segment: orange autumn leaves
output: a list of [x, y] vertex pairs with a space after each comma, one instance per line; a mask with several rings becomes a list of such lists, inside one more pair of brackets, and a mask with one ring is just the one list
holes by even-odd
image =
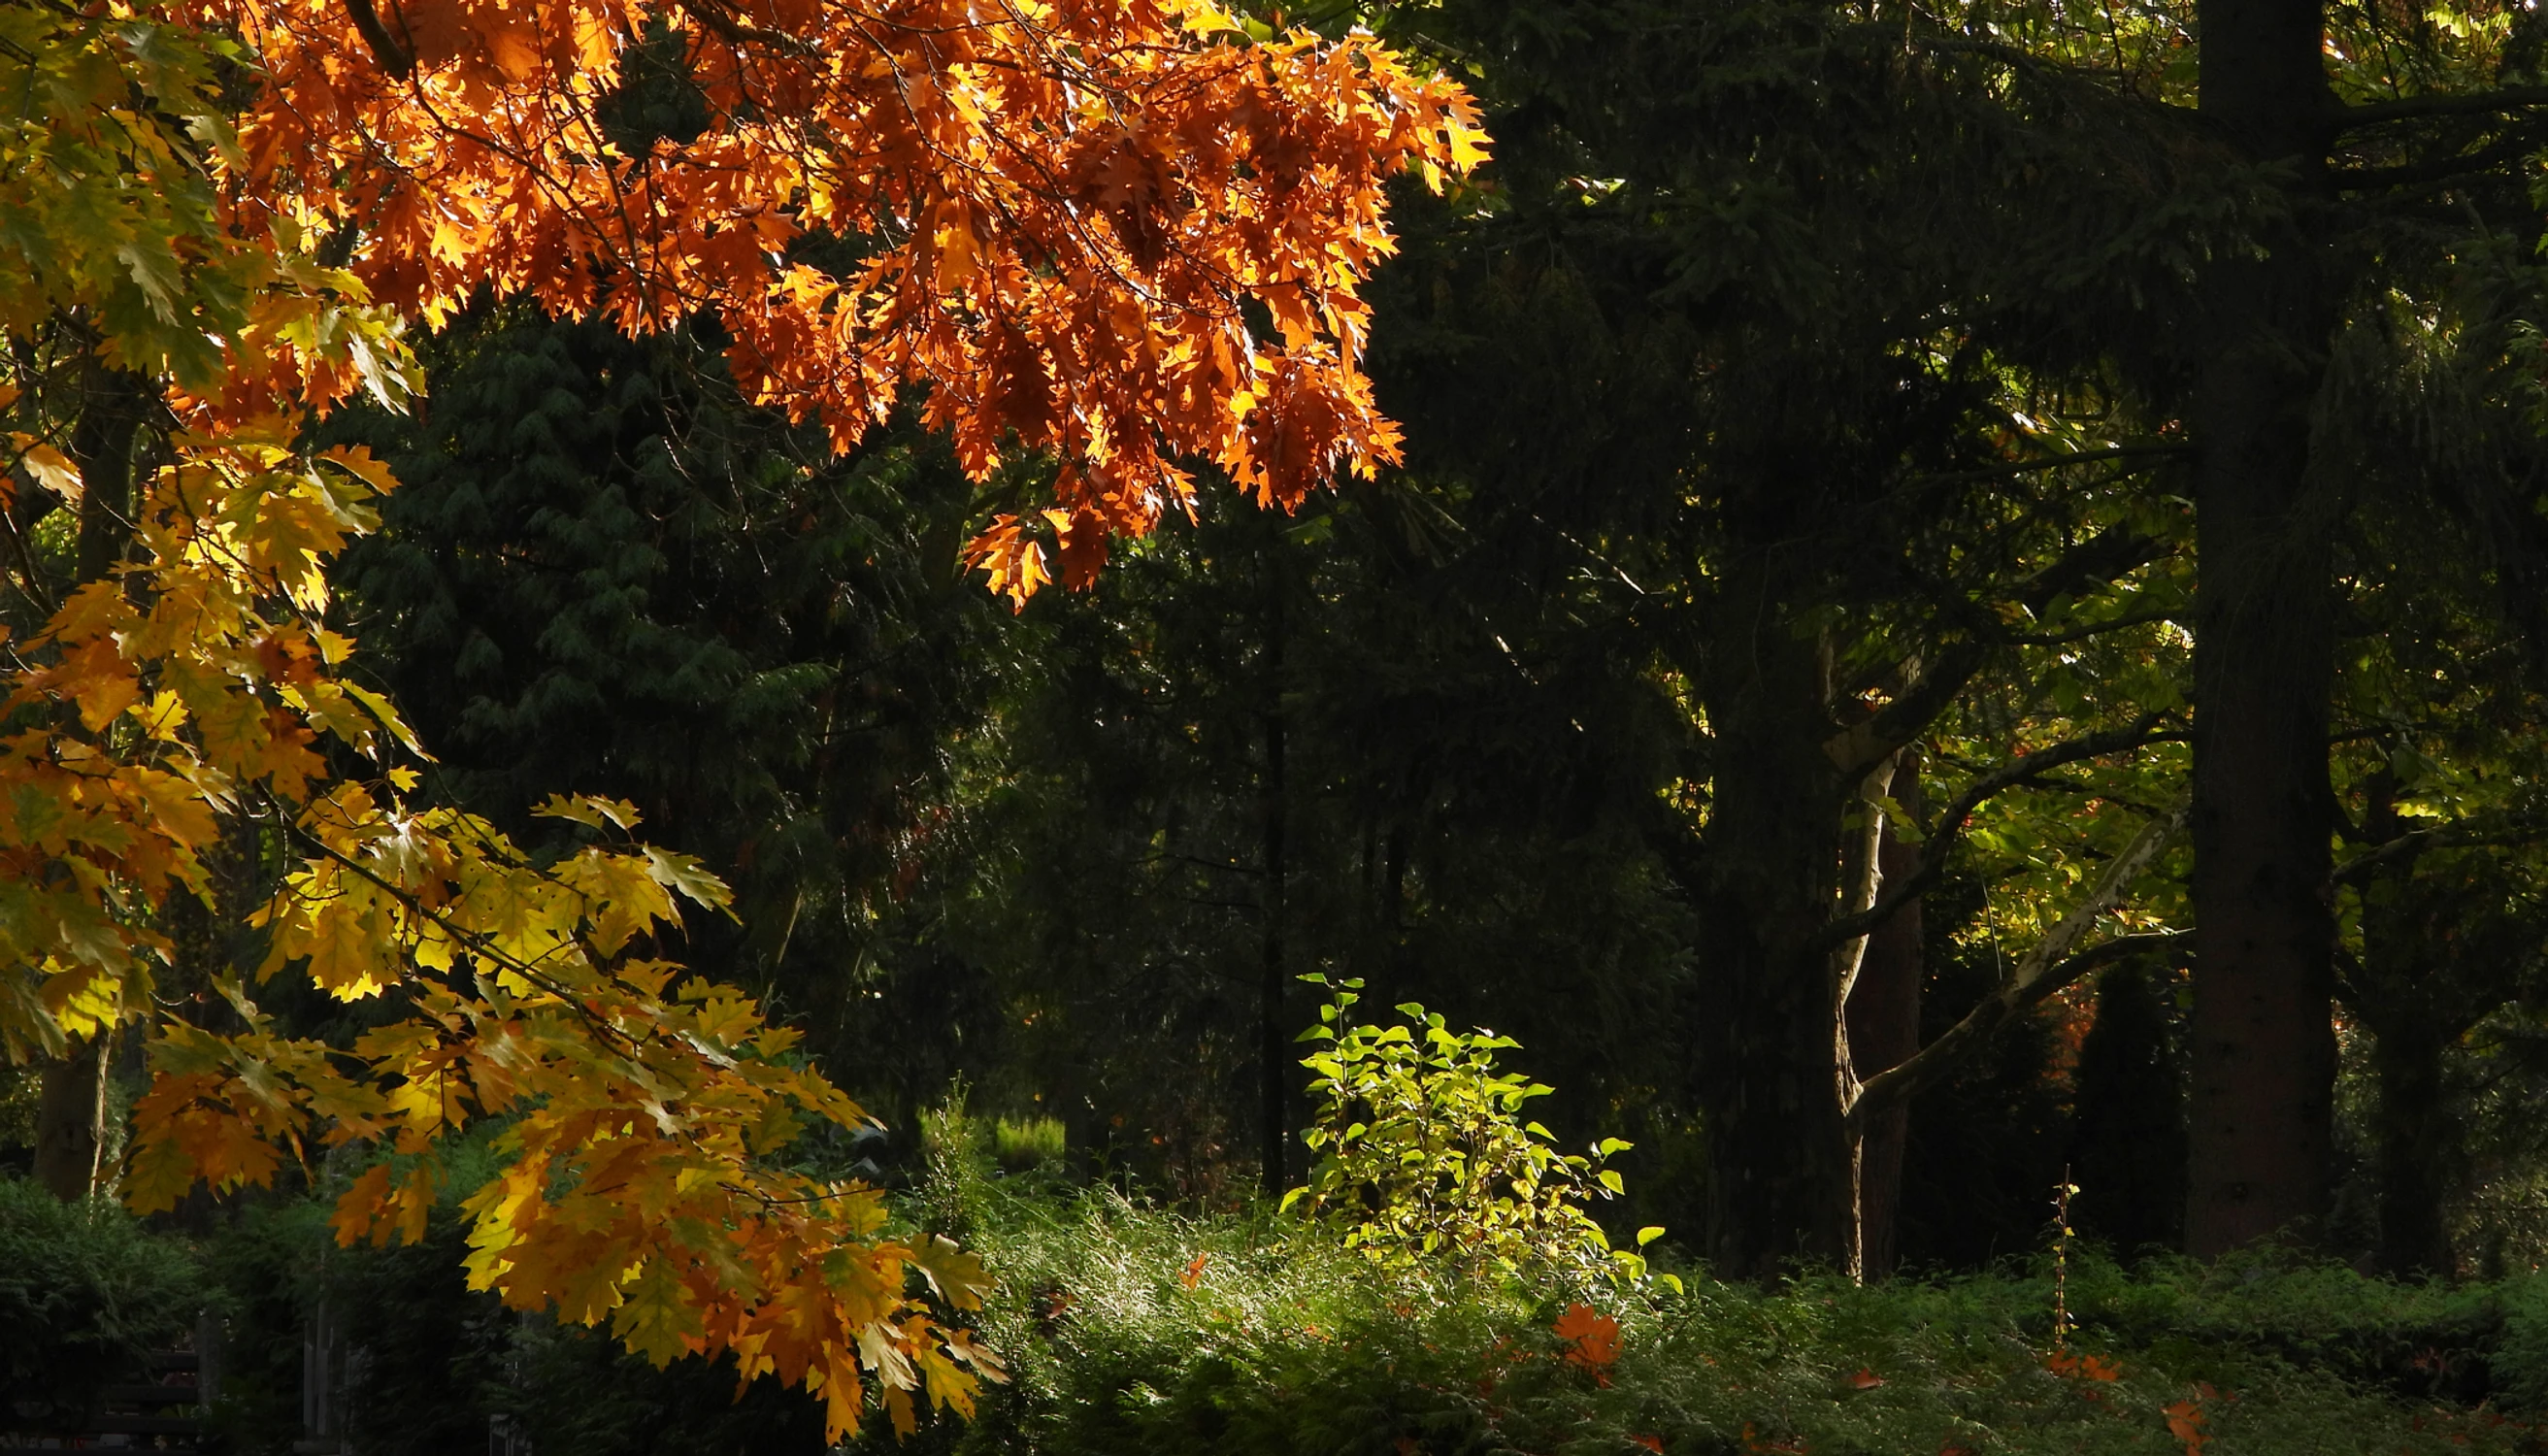
[[[130, 372], [154, 421], [124, 565], [74, 593], [0, 683], [21, 730], [0, 746], [0, 927], [13, 964], [0, 1029], [21, 1057], [145, 1014], [178, 955], [164, 918], [182, 900], [216, 901], [211, 864], [239, 833], [287, 863], [283, 885], [253, 916], [269, 973], [296, 966], [344, 999], [387, 998], [395, 1018], [346, 1047], [284, 1035], [221, 966], [207, 969], [236, 1031], [164, 1022], [123, 1190], [141, 1209], [342, 1154], [352, 1179], [333, 1220], [344, 1239], [414, 1237], [441, 1185], [444, 1142], [492, 1122], [506, 1170], [469, 1199], [472, 1283], [613, 1330], [653, 1358], [714, 1351], [821, 1393], [835, 1438], [876, 1398], [899, 1428], [926, 1403], [962, 1410], [996, 1366], [949, 1315], [978, 1308], [982, 1270], [944, 1243], [884, 1237], [873, 1192], [789, 1171], [777, 1157], [807, 1126], [866, 1122], [748, 1000], [664, 958], [685, 913], [722, 913], [726, 892], [704, 866], [635, 842], [626, 805], [558, 801], [586, 838], [563, 858], [534, 858], [478, 818], [408, 802], [418, 744], [346, 668], [354, 644], [327, 625], [326, 565], [394, 483], [368, 456], [308, 450], [306, 422], [358, 388], [396, 409], [415, 384], [401, 328], [505, 294], [641, 330], [711, 316], [747, 390], [848, 443], [914, 393], [977, 477], [1003, 456], [1042, 451], [1058, 466], [1055, 500], [994, 521], [974, 556], [1018, 599], [1050, 575], [1040, 538], [1057, 540], [1066, 577], [1093, 572], [1112, 532], [1144, 530], [1190, 492], [1197, 462], [1287, 504], [1338, 470], [1367, 471], [1398, 448], [1361, 373], [1364, 278], [1390, 247], [1380, 186], [1408, 166], [1437, 182], [1483, 154], [1468, 100], [1365, 38], [1260, 37], [1206, 4], [904, 4], [484, 5], [467, 0], [188, 0], [141, 15], [113, 0], [100, 13], [0, 12], [0, 73], [47, 108], [0, 122], [0, 210], [14, 219], [0, 316], [27, 381], [0, 385], [13, 484], [76, 506], [84, 486], [63, 448], [81, 416], [56, 382], [93, 366]], [[624, 128], [616, 94], [641, 46], [695, 126], [666, 137]]]
[[[437, 320], [484, 290], [646, 330], [712, 314], [747, 391], [850, 445], [914, 388], [977, 480], [1019, 451], [1047, 453], [1057, 468], [1048, 509], [1003, 511], [972, 549], [995, 586], [1020, 600], [1051, 576], [1044, 541], [1057, 538], [1069, 580], [1093, 573], [1110, 533], [1142, 533], [1195, 490], [1191, 466], [1205, 463], [1263, 501], [1290, 504], [1339, 472], [1367, 474], [1400, 448], [1359, 367], [1370, 317], [1360, 287], [1391, 247], [1383, 184], [1410, 168], [1435, 183], [1484, 159], [1484, 139], [1469, 98], [1359, 33], [1332, 42], [1302, 31], [1250, 40], [1240, 19], [1204, 0], [699, 0], [675, 8], [622, 0], [528, 6], [461, 0], [187, 0], [199, 22], [236, 32], [259, 56], [269, 79], [241, 121], [235, 206], [290, 211], [313, 231], [356, 228], [351, 269], [385, 305]], [[614, 126], [614, 94], [637, 69], [692, 119], [670, 136]]]

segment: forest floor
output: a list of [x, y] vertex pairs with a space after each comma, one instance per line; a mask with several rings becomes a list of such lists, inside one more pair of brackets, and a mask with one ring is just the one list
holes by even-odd
[[[2028, 1456], [2093, 1452], [2199, 1456], [2548, 1451], [2548, 1281], [2534, 1275], [2463, 1285], [2395, 1283], [2281, 1255], [2122, 1267], [2090, 1245], [1984, 1273], [1858, 1285], [1812, 1276], [1767, 1290], [1682, 1275], [1631, 1286], [1382, 1272], [1292, 1218], [1175, 1212], [1106, 1189], [1030, 1176], [924, 1183], [897, 1198], [913, 1227], [947, 1228], [984, 1256], [999, 1280], [979, 1329], [1010, 1371], [967, 1421], [940, 1413], [900, 1440], [879, 1417], [852, 1443], [861, 1456]], [[150, 1230], [106, 1203], [72, 1210], [14, 1180], [0, 1180], [0, 1369], [13, 1393], [108, 1378], [105, 1352], [122, 1343], [183, 1334], [210, 1309], [226, 1329], [211, 1435], [235, 1456], [289, 1451], [300, 1430], [309, 1312], [323, 1305], [362, 1351], [345, 1350], [347, 1431], [361, 1456], [442, 1456], [519, 1435], [543, 1456], [769, 1455], [822, 1450], [819, 1404], [763, 1379], [738, 1398], [731, 1369], [687, 1359], [659, 1370], [592, 1333], [507, 1313], [462, 1284], [466, 1228], [447, 1204], [420, 1246], [338, 1249], [327, 1235], [325, 1202], [290, 1195], [251, 1206], [203, 1238]]]
[[[2476, 1285], [2401, 1285], [2328, 1265], [2256, 1255], [2206, 1267], [2162, 1260], [2128, 1271], [2092, 1248], [2072, 1248], [2057, 1281], [2051, 1259], [1978, 1275], [1857, 1286], [1836, 1278], [1799, 1278], [1773, 1292], [1688, 1278], [1683, 1290], [1540, 1287], [1378, 1277], [1354, 1256], [1288, 1235], [1262, 1217], [1179, 1217], [1104, 1194], [985, 1197], [968, 1232], [1002, 1272], [1003, 1292], [985, 1320], [1015, 1376], [969, 1425], [923, 1431], [925, 1449], [1095, 1456], [1523, 1453], [1786, 1453], [1995, 1456], [1999, 1453], [2368, 1453], [2548, 1450], [2548, 1287], [2535, 1276]], [[2067, 1318], [2055, 1331], [2056, 1284]]]

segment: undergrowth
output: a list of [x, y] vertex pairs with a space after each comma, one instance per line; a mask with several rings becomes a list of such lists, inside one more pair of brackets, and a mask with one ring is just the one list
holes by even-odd
[[2265, 1257], [2125, 1269], [2074, 1249], [2066, 1279], [2074, 1328], [2054, 1351], [2050, 1267], [1866, 1287], [1813, 1277], [1768, 1292], [1690, 1278], [1684, 1291], [1382, 1277], [1363, 1260], [1296, 1238], [1267, 1216], [1183, 1217], [1109, 1195], [1008, 1197], [994, 1188], [972, 1213], [976, 1236], [1004, 1279], [985, 1331], [1010, 1359], [1014, 1378], [967, 1427], [942, 1422], [919, 1437], [921, 1451], [1067, 1456], [1443, 1456], [1813, 1452], [1822, 1456], [2033, 1453], [2432, 1453], [2546, 1450], [2530, 1416], [2548, 1391], [2548, 1305], [2526, 1280], [2454, 1291], [2366, 1280], [2348, 1270]]
[[[941, 1417], [898, 1445], [880, 1420], [856, 1442], [860, 1456], [1711, 1456], [1779, 1452], [1842, 1456], [2027, 1456], [2092, 1452], [2199, 1456], [2541, 1451], [2548, 1410], [2548, 1284], [2531, 1277], [2463, 1287], [2397, 1285], [2286, 1256], [2122, 1267], [2074, 1248], [2063, 1289], [2071, 1323], [2056, 1347], [2051, 1264], [1861, 1288], [1815, 1277], [1764, 1291], [1684, 1275], [1685, 1290], [1388, 1271], [1269, 1211], [1198, 1217], [1072, 1185], [1046, 1170], [911, 1192], [910, 1218], [962, 1227], [1002, 1279], [980, 1322], [1013, 1373], [967, 1424]], [[94, 1351], [168, 1337], [198, 1308], [222, 1311], [231, 1330], [221, 1436], [234, 1453], [290, 1450], [305, 1307], [323, 1298], [364, 1352], [346, 1396], [356, 1449], [392, 1455], [480, 1448], [495, 1427], [519, 1433], [544, 1456], [817, 1452], [817, 1408], [763, 1379], [736, 1405], [732, 1367], [685, 1361], [660, 1372], [584, 1332], [505, 1313], [460, 1284], [463, 1231], [453, 1210], [439, 1211], [422, 1247], [333, 1249], [319, 1205], [280, 1204], [234, 1221], [199, 1247], [144, 1232], [104, 1205], [62, 1211], [13, 1187], [10, 1244], [27, 1275], [6, 1340], [20, 1358], [58, 1352], [94, 1365]]]

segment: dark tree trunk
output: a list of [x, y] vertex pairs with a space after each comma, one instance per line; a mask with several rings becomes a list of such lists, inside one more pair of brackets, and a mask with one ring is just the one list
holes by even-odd
[[[134, 445], [149, 399], [143, 380], [93, 362], [85, 374], [83, 410], [70, 437], [70, 455], [82, 474], [83, 490], [74, 559], [79, 585], [103, 579], [123, 557], [131, 536]], [[40, 1077], [36, 1160], [37, 1180], [65, 1202], [84, 1198], [97, 1187], [106, 1136], [108, 1054], [112, 1032], [101, 1032], [57, 1060], [45, 1064]]]
[[1705, 934], [1697, 1074], [1708, 1152], [1706, 1243], [1709, 1260], [1723, 1278], [1769, 1279], [1799, 1259], [1843, 1266], [1850, 1257], [1857, 1214], [1852, 1160], [1836, 1085], [1838, 1049], [1829, 953], [1814, 938], [1833, 915], [1840, 871], [1834, 837], [1844, 786], [1819, 745], [1828, 734], [1828, 667], [1822, 649], [1774, 609], [1784, 595], [1757, 565], [1755, 581], [1728, 584], [1726, 599], [1774, 604], [1762, 614], [1726, 612], [1708, 667], [1716, 771], [1697, 901]]
[[2332, 319], [2326, 263], [2315, 233], [2326, 112], [2321, 10], [2314, 0], [2202, 0], [2201, 109], [2246, 160], [2298, 167], [2293, 217], [2262, 237], [2263, 255], [2217, 262], [2207, 283], [2208, 354], [2193, 411], [2199, 445], [2192, 895], [2197, 924], [2186, 1238], [2190, 1253], [2207, 1258], [2261, 1236], [2314, 1231], [2327, 1205], [2334, 1048], [2330, 1017], [2332, 927], [2328, 899], [2330, 807], [2326, 740], [2332, 673], [2327, 508], [2310, 487], [2310, 418]]
[[1284, 1011], [1287, 986], [1286, 914], [1287, 849], [1286, 729], [1283, 700], [1286, 626], [1281, 566], [1281, 535], [1274, 531], [1265, 556], [1263, 768], [1260, 783], [1261, 847], [1263, 881], [1259, 1001], [1261, 1180], [1266, 1197], [1279, 1200], [1287, 1189], [1288, 1077], [1293, 1061]]
[[[1847, 1034], [1854, 1072], [1863, 1079], [1905, 1061], [1919, 1049], [1924, 929], [1920, 901], [1914, 898], [1870, 934], [1847, 1007]], [[1898, 1260], [1896, 1233], [1909, 1113], [1907, 1099], [1876, 1114], [1865, 1129], [1859, 1151], [1859, 1238], [1863, 1273], [1871, 1280], [1889, 1276]], [[1879, 873], [1885, 881], [1914, 871], [1919, 861], [1918, 849], [1899, 840], [1888, 823], [1879, 846]], [[1895, 772], [1891, 798], [1916, 814], [1916, 765], [1907, 763]]]
[[2380, 1256], [2383, 1271], [2402, 1277], [2452, 1275], [2455, 1265], [2442, 1213], [2450, 1153], [2459, 1137], [2444, 1108], [2443, 1056], [2451, 1037], [2448, 1030], [2423, 1015], [2399, 1015], [2374, 1024], [2374, 1066], [2378, 1090], [2377, 1127]]
[[2104, 1239], [2127, 1258], [2147, 1249], [2173, 1250], [2180, 1245], [2185, 1205], [2186, 1137], [2182, 1070], [2169, 1036], [2168, 1017], [2160, 999], [2166, 992], [2139, 963], [2127, 962], [2105, 972], [2098, 987], [2094, 1023], [2080, 1050], [2070, 1166], [2080, 1191], [2073, 1203], [2074, 1224], [2085, 1233]]

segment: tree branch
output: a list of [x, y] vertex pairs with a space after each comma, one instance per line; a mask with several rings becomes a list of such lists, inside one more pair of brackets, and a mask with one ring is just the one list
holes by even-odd
[[2512, 825], [2484, 829], [2459, 824], [2406, 832], [2348, 860], [2331, 871], [2330, 881], [2339, 884], [2352, 883], [2395, 860], [2413, 857], [2434, 849], [2522, 846], [2535, 843], [2542, 837], [2539, 824], [2515, 821]]
[[2538, 148], [2538, 136], [2533, 133], [2505, 137], [2480, 150], [2390, 167], [2335, 170], [2329, 179], [2341, 190], [2358, 192], [2431, 185], [2492, 171]]
[[2001, 1026], [2096, 967], [2141, 952], [2174, 945], [2191, 934], [2172, 930], [2122, 936], [2075, 956], [2066, 954], [2123, 895], [2183, 826], [2190, 804], [2182, 800], [2169, 813], [2150, 822], [2107, 867], [2094, 889], [2022, 960], [2006, 982], [1947, 1032], [1906, 1060], [1863, 1082], [1843, 1113], [1854, 1133], [1871, 1117], [1941, 1079]]
[[820, 48], [802, 38], [754, 25], [742, 19], [731, 6], [718, 0], [682, 0], [682, 8], [722, 39], [739, 46], [765, 46], [800, 58], [813, 59], [822, 57]]
[[2006, 1022], [2072, 983], [2090, 971], [2137, 955], [2190, 944], [2192, 931], [2160, 931], [2120, 936], [2055, 964], [2020, 993], [2004, 987], [1915, 1055], [1866, 1081], [1844, 1115], [1846, 1125], [1855, 1136], [1875, 1116], [1936, 1084]]
[[2177, 443], [2152, 443], [2076, 451], [2054, 456], [1950, 473], [1938, 478], [1955, 481], [1979, 481], [2014, 475], [2028, 474], [2098, 462], [2155, 457], [2191, 456], [2198, 447]]
[[2160, 741], [2155, 729], [2167, 719], [2164, 714], [2150, 712], [2127, 727], [2062, 743], [2013, 759], [1977, 778], [1943, 811], [1937, 824], [1925, 833], [1920, 864], [1910, 873], [1886, 885], [1869, 910], [1835, 920], [1817, 935], [1817, 944], [1834, 948], [1874, 930], [1937, 879], [1972, 812], [1989, 798], [2006, 789], [2038, 777], [2059, 767]]
[[[1979, 635], [1952, 646], [1898, 697], [1868, 718], [1828, 739], [1824, 752], [1853, 781], [1918, 737], [2004, 643]], [[2009, 597], [2033, 612], [2087, 584], [2110, 581], [2155, 558], [2159, 542], [2117, 524], [2070, 548], [2057, 560], [2018, 583]]]
[[2479, 92], [2432, 93], [2387, 101], [2335, 108], [2329, 120], [2338, 132], [2395, 121], [2442, 117], [2497, 114], [2548, 106], [2548, 86], [2520, 86]]
[[404, 81], [411, 77], [416, 66], [413, 52], [392, 36], [381, 20], [370, 0], [346, 0], [346, 7], [357, 31], [382, 66], [394, 78]]

